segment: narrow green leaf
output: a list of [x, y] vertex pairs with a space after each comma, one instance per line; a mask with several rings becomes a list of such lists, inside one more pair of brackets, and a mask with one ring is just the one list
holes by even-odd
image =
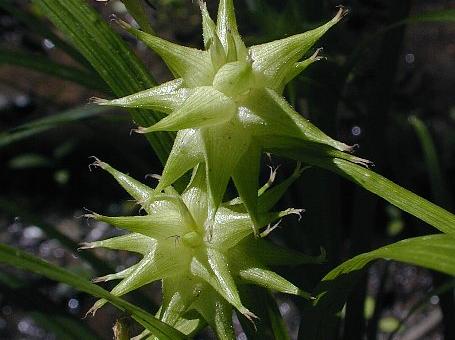
[[[109, 86], [117, 97], [121, 97], [153, 87], [155, 83], [143, 64], [102, 18], [83, 0], [34, 0], [34, 2], [53, 23], [59, 29], [65, 34], [99, 74]], [[173, 139], [171, 134], [167, 133], [146, 135], [159, 158], [164, 163], [171, 148]], [[130, 110], [134, 121], [141, 126], [149, 126], [160, 120], [163, 116], [153, 111]]]
[[17, 249], [1, 244], [0, 245], [0, 262], [45, 276], [50, 279], [58, 281], [69, 285], [76, 289], [100, 298], [106, 299], [118, 308], [123, 311], [130, 313], [133, 318], [142, 325], [151, 331], [161, 339], [166, 339], [173, 340], [186, 338], [183, 334], [170, 326], [160, 321], [140, 308], [126, 301], [111, 294], [100, 287], [95, 285], [75, 274]]
[[400, 261], [428, 268], [451, 275], [455, 275], [455, 239], [453, 235], [438, 234], [429, 236], [418, 237], [404, 240], [357, 256], [343, 263], [329, 272], [318, 286], [314, 295], [318, 297], [314, 305], [308, 308], [304, 312], [300, 335], [304, 339], [324, 340], [334, 338], [338, 319], [337, 315], [341, 310], [357, 281], [361, 276], [362, 270], [369, 262], [380, 259]]
[[150, 23], [149, 18], [147, 15], [147, 8], [144, 0], [122, 0], [122, 1], [130, 14], [136, 21], [138, 23], [142, 30], [150, 34], [154, 34], [154, 31]]
[[377, 249], [370, 252], [359, 255], [345, 262], [331, 271], [324, 277], [323, 281], [332, 280], [339, 276], [353, 271], [362, 269], [365, 265], [374, 260], [381, 259], [400, 261], [424, 267], [445, 273], [451, 275], [455, 275], [455, 239], [453, 235], [438, 234], [434, 235], [406, 239]]
[[2, 49], [0, 52], [0, 64], [8, 64], [22, 67], [50, 75], [79, 84], [87, 88], [97, 90], [104, 92], [108, 92], [108, 88], [104, 81], [99, 78], [97, 74], [92, 74], [85, 70], [57, 63], [47, 58], [42, 56], [11, 51]]
[[439, 158], [431, 135], [423, 121], [415, 116], [409, 118], [410, 123], [414, 129], [419, 139], [422, 148], [424, 160], [427, 167], [432, 189], [433, 198], [440, 204], [448, 206], [452, 206], [452, 199], [450, 194], [447, 189], [446, 183], [440, 164]]
[[0, 149], [11, 144], [49, 130], [55, 128], [81, 120], [93, 117], [107, 111], [109, 109], [93, 106], [84, 105], [60, 113], [34, 120], [14, 128], [9, 131], [0, 133]]
[[404, 22], [408, 23], [431, 22], [455, 22], [455, 11], [454, 7], [449, 9], [427, 11], [408, 18]]
[[455, 234], [455, 215], [402, 187], [396, 184], [384, 177], [364, 167], [345, 160], [335, 158], [330, 161], [322, 161], [319, 165], [327, 169], [335, 172], [379, 196], [404, 211], [418, 218], [439, 230], [445, 233]]

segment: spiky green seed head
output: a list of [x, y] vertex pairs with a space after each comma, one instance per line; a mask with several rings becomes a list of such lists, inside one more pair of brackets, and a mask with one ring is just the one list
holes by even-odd
[[[270, 265], [295, 265], [303, 263], [318, 263], [324, 259], [310, 257], [300, 253], [281, 248], [266, 240], [253, 237], [253, 222], [238, 199], [222, 204], [216, 212], [212, 227], [208, 227], [209, 213], [209, 202], [204, 164], [200, 165], [195, 169], [190, 183], [181, 195], [171, 187], [165, 188], [164, 192], [159, 192], [120, 172], [106, 163], [96, 160], [94, 164], [110, 173], [117, 181], [140, 205], [146, 214], [140, 216], [112, 217], [91, 213], [86, 216], [126, 230], [127, 234], [109, 239], [82, 244], [82, 250], [101, 247], [138, 253], [143, 257], [138, 263], [120, 272], [97, 278], [95, 282], [120, 280], [111, 293], [120, 296], [155, 281], [162, 280], [163, 302], [159, 317], [165, 322], [189, 333], [192, 329], [186, 329], [185, 314], [194, 310], [220, 334], [233, 334], [231, 317], [233, 308], [251, 320], [255, 319], [255, 313], [243, 305], [237, 289], [239, 284], [255, 284], [277, 291], [310, 298], [309, 294], [303, 291], [270, 269]], [[260, 227], [267, 227], [266, 232], [272, 230], [270, 226], [277, 220], [287, 215], [301, 212], [292, 208], [282, 212], [268, 212], [269, 202], [278, 199], [283, 191], [290, 183], [283, 182], [273, 188], [265, 187], [259, 198], [262, 218], [259, 222]], [[100, 299], [89, 312], [94, 312], [107, 302]], [[193, 327], [197, 326], [197, 320], [192, 322]]]
[[178, 131], [174, 145], [165, 167], [157, 191], [162, 190], [173, 183], [186, 172], [200, 163], [205, 162], [210, 200], [210, 214], [212, 221], [222, 201], [228, 182], [232, 178], [240, 196], [252, 218], [257, 234], [258, 224], [257, 198], [258, 180], [261, 154], [265, 151], [280, 154], [315, 165], [322, 159], [338, 157], [361, 163], [366, 161], [345, 153], [352, 148], [329, 137], [295, 111], [282, 96], [285, 85], [314, 62], [321, 59], [317, 52], [306, 59], [302, 59], [318, 40], [347, 13], [341, 7], [335, 17], [320, 27], [307, 32], [261, 45], [246, 47], [238, 32], [232, 0], [220, 0], [217, 24], [210, 17], [205, 3], [200, 1], [205, 50], [201, 50], [178, 45], [136, 29], [119, 20], [120, 25], [147, 45], [164, 60], [176, 79], [156, 87], [120, 99], [108, 100], [95, 99], [96, 104], [136, 108], [154, 109], [169, 115], [153, 126], [137, 128], [138, 133], [151, 133], [157, 131]]

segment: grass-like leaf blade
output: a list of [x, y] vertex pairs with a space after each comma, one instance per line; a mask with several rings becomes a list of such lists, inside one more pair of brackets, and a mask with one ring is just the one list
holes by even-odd
[[370, 252], [361, 254], [343, 263], [329, 272], [323, 279], [316, 289], [315, 295], [317, 299], [313, 306], [308, 308], [304, 311], [303, 320], [300, 330], [300, 338], [319, 340], [335, 338], [337, 327], [339, 320], [338, 316], [352, 290], [362, 273], [362, 269], [372, 261], [379, 259], [393, 260], [421, 266], [455, 276], [455, 239], [452, 235], [438, 234], [434, 235], [412, 238], [379, 248]]
[[451, 9], [432, 10], [417, 14], [412, 16], [405, 20], [406, 23], [432, 22], [455, 22], [455, 8], [449, 8]]
[[335, 158], [330, 161], [322, 161], [319, 165], [340, 175], [359, 185], [369, 191], [379, 196], [400, 209], [418, 218], [439, 230], [445, 233], [455, 234], [455, 215], [423, 198], [400, 186], [371, 170], [357, 164], [341, 159]]
[[146, 6], [147, 6], [144, 0], [122, 0], [129, 13], [136, 21], [139, 25], [142, 30], [153, 35], [154, 31], [150, 23], [150, 20], [147, 14], [147, 10]]
[[18, 66], [26, 68], [59, 78], [71, 81], [90, 89], [102, 91], [104, 94], [109, 92], [107, 85], [100, 79], [96, 73], [94, 74], [82, 69], [57, 63], [47, 58], [42, 56], [6, 50], [1, 49], [0, 52], [0, 64], [6, 64]]
[[324, 277], [323, 281], [333, 280], [339, 276], [353, 271], [362, 269], [365, 265], [374, 260], [381, 259], [400, 261], [424, 267], [445, 273], [451, 275], [455, 275], [455, 238], [453, 235], [439, 234], [434, 235], [424, 236], [404, 240], [382, 247], [367, 253], [361, 254], [345, 262], [331, 271]]
[[121, 310], [130, 313], [132, 318], [148, 329], [156, 336], [160, 339], [167, 339], [171, 340], [186, 339], [185, 335], [168, 325], [160, 321], [150, 314], [138, 307], [122, 299], [111, 294], [102, 288], [93, 284], [77, 275], [22, 251], [2, 244], [0, 244], [0, 263], [4, 263], [19, 268], [39, 274], [56, 281], [67, 284], [80, 291], [85, 292], [99, 298], [104, 298]]
[[421, 145], [424, 160], [431, 184], [432, 194], [437, 203], [449, 207], [453, 207], [453, 200], [447, 188], [445, 177], [441, 168], [440, 162], [435, 144], [431, 135], [425, 123], [416, 116], [412, 116], [408, 119], [411, 125], [414, 129]]
[[[90, 63], [109, 86], [117, 97], [121, 97], [141, 91], [154, 86], [155, 82], [142, 63], [125, 43], [100, 16], [100, 15], [83, 0], [34, 0], [34, 2], [52, 22], [55, 26], [65, 34], [79, 51]], [[170, 151], [173, 140], [172, 134], [163, 132], [159, 133], [147, 134], [147, 138], [160, 159], [164, 163]], [[148, 126], [152, 125], [162, 118], [161, 114], [148, 110], [130, 110], [134, 121], [141, 126]]]
[[109, 110], [108, 109], [97, 106], [84, 105], [59, 113], [44, 117], [25, 123], [10, 130], [0, 133], [0, 149], [14, 143], [38, 134], [60, 126], [93, 117]]

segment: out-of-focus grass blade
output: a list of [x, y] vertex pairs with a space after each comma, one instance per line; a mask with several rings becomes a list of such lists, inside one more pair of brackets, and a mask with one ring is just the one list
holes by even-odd
[[0, 133], [0, 149], [11, 144], [51, 129], [75, 122], [84, 119], [93, 117], [109, 110], [93, 105], [84, 105], [63, 112], [61, 113], [48, 116], [34, 120], [14, 128], [9, 131]]
[[[28, 222], [42, 229], [50, 239], [55, 239], [59, 241], [61, 245], [71, 252], [74, 252], [80, 245], [60, 232], [53, 226], [45, 223], [35, 216], [27, 212], [9, 200], [0, 197], [0, 210], [11, 216], [19, 216], [21, 220]], [[99, 273], [113, 272], [113, 270], [110, 266], [89, 252], [81, 252], [76, 255], [88, 263]]]
[[421, 145], [426, 166], [429, 176], [434, 199], [440, 204], [450, 207], [452, 206], [452, 200], [445, 184], [446, 182], [443, 173], [441, 169], [437, 151], [430, 133], [424, 122], [415, 116], [410, 116], [409, 121], [417, 135]]
[[361, 254], [341, 264], [326, 275], [316, 289], [315, 295], [317, 299], [312, 307], [307, 308], [303, 315], [300, 331], [300, 338], [305, 339], [323, 340], [335, 338], [338, 323], [339, 319], [337, 315], [341, 310], [361, 274], [361, 270], [371, 261], [379, 259], [392, 260], [409, 263], [438, 271], [451, 275], [455, 275], [455, 239], [453, 235], [439, 234], [435, 235], [407, 239], [369, 252]]
[[41, 20], [31, 13], [24, 11], [11, 1], [7, 0], [0, 0], [0, 8], [1, 8], [12, 15], [31, 30], [31, 32], [35, 32], [45, 38], [49, 39], [55, 46], [59, 48], [70, 56], [76, 61], [82, 65], [88, 67], [88, 69], [92, 69], [90, 65], [84, 57], [73, 47], [60, 38], [60, 37], [49, 29]]
[[[99, 339], [80, 319], [72, 315], [69, 315], [65, 309], [51, 310], [58, 304], [48, 300], [47, 296], [41, 294], [41, 292], [36, 292], [31, 288], [34, 283], [30, 281], [25, 281], [18, 277], [5, 272], [0, 272], [0, 289], [4, 294], [8, 294], [8, 301], [28, 314], [42, 327], [56, 335], [58, 339], [78, 340], [82, 338], [86, 340], [95, 340]], [[50, 312], [45, 312], [48, 308]], [[41, 304], [46, 303], [46, 305]]]
[[324, 161], [318, 164], [327, 169], [335, 172], [377, 195], [404, 211], [418, 218], [439, 230], [445, 233], [455, 234], [455, 215], [419, 196], [396, 184], [384, 177], [364, 167], [342, 159], [335, 158], [330, 161]]
[[382, 35], [389, 31], [398, 27], [402, 25], [413, 24], [417, 24], [426, 22], [433, 23], [442, 23], [446, 22], [449, 23], [455, 21], [455, 9], [445, 9], [443, 10], [432, 10], [428, 11], [412, 16], [400, 21], [396, 22], [381, 29], [365, 39], [357, 46], [346, 61], [343, 67], [346, 75], [347, 76], [352, 69], [358, 62], [361, 57], [363, 52], [367, 50], [369, 45], [378, 39]]
[[6, 50], [0, 50], [0, 64], [6, 64], [19, 66], [67, 80], [77, 83], [87, 88], [101, 91], [105, 93], [109, 93], [107, 85], [99, 78], [97, 74], [89, 73], [88, 71], [54, 62], [47, 58], [38, 55], [28, 54]]
[[[142, 63], [105, 21], [83, 0], [34, 0], [34, 2], [53, 23], [59, 29], [70, 39], [75, 46], [87, 59], [94, 68], [109, 86], [117, 97], [122, 97], [154, 86], [155, 82]], [[173, 135], [169, 133], [155, 133], [146, 135], [159, 158], [164, 163], [170, 151], [173, 141]], [[161, 114], [148, 110], [130, 110], [134, 121], [141, 126], [150, 126], [163, 117]]]
[[89, 331], [79, 323], [74, 320], [64, 316], [47, 314], [40, 312], [31, 312], [30, 315], [38, 325], [51, 332], [55, 335], [57, 339], [78, 340], [78, 339], [91, 340], [98, 340], [99, 338]]
[[451, 8], [452, 9], [435, 10], [427, 11], [410, 17], [402, 23], [408, 23], [431, 22], [455, 22], [455, 9]]
[[111, 294], [100, 287], [95, 285], [75, 274], [64, 269], [49, 263], [15, 248], [0, 244], [0, 262], [45, 276], [50, 279], [67, 284], [80, 291], [85, 292], [99, 298], [104, 298], [121, 310], [130, 313], [133, 318], [142, 325], [149, 330], [160, 339], [178, 340], [187, 338], [183, 334], [170, 326], [160, 321], [150, 314], [138, 307], [122, 299]]
[[258, 317], [254, 324], [241, 315], [239, 317], [243, 329], [246, 334], [248, 339], [254, 340], [271, 339], [289, 340], [290, 338], [287, 328], [278, 308], [277, 303], [268, 289], [248, 286], [239, 287], [242, 300]]
[[149, 17], [147, 15], [147, 10], [145, 2], [142, 0], [122, 0], [129, 13], [136, 21], [139, 25], [142, 30], [153, 35], [154, 31], [150, 23]]

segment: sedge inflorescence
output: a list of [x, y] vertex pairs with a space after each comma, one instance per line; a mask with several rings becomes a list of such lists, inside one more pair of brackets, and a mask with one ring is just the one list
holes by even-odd
[[[205, 227], [208, 216], [209, 201], [203, 163], [194, 168], [192, 179], [181, 195], [169, 185], [163, 192], [158, 192], [97, 159], [93, 164], [109, 172], [147, 214], [138, 216], [112, 217], [91, 213], [86, 216], [131, 232], [124, 235], [105, 240], [82, 244], [82, 249], [103, 248], [128, 251], [140, 254], [142, 258], [138, 263], [120, 272], [96, 278], [95, 282], [121, 280], [111, 292], [115, 295], [122, 295], [157, 280], [162, 280], [163, 302], [159, 316], [165, 322], [189, 332], [198, 326], [200, 319], [188, 320], [184, 318], [186, 312], [195, 311], [219, 334], [233, 335], [231, 316], [233, 307], [251, 321], [256, 315], [242, 304], [237, 286], [241, 284], [255, 284], [276, 291], [310, 298], [309, 294], [303, 291], [270, 269], [269, 265], [296, 265], [304, 263], [321, 263], [325, 255], [313, 258], [300, 253], [279, 247], [264, 239], [253, 237], [252, 220], [238, 198], [222, 204], [215, 215], [213, 227], [210, 231]], [[259, 197], [261, 216], [260, 226], [269, 231], [275, 221], [287, 215], [301, 213], [297, 208], [278, 212], [269, 212], [271, 203], [279, 199], [289, 181], [285, 181], [272, 188], [267, 183]], [[106, 300], [98, 300], [89, 312], [94, 312], [105, 304]], [[298, 168], [290, 180], [297, 178], [302, 170]]]
[[[204, 50], [181, 46], [134, 28], [118, 19], [121, 26], [148, 46], [162, 58], [176, 79], [150, 89], [121, 98], [110, 100], [94, 98], [96, 104], [160, 111], [167, 116], [153, 125], [136, 129], [137, 133], [152, 133], [158, 131], [177, 131], [176, 139], [156, 188], [152, 189], [98, 160], [94, 164], [109, 172], [141, 206], [146, 215], [127, 217], [110, 217], [92, 213], [89, 217], [128, 230], [129, 234], [111, 239], [84, 244], [83, 248], [103, 247], [131, 251], [143, 256], [139, 262], [121, 272], [101, 277], [96, 281], [121, 280], [111, 293], [120, 296], [154, 281], [161, 280], [163, 288], [163, 304], [159, 313], [160, 319], [188, 334], [198, 326], [186, 318], [188, 311], [195, 311], [223, 338], [233, 338], [231, 314], [233, 308], [251, 320], [255, 318], [254, 312], [243, 305], [237, 288], [239, 284], [254, 284], [278, 291], [307, 297], [311, 297], [270, 269], [271, 265], [321, 261], [296, 252], [280, 248], [257, 236], [266, 236], [273, 228], [275, 222], [288, 214], [301, 212], [292, 208], [278, 213], [270, 210], [301, 171], [300, 166], [291, 177], [271, 189], [269, 184], [259, 189], [260, 156], [266, 151], [315, 165], [321, 160], [336, 157], [363, 164], [368, 162], [349, 154], [351, 147], [328, 136], [295, 111], [282, 95], [285, 85], [319, 58], [318, 50], [307, 59], [302, 59], [319, 39], [347, 13], [341, 7], [333, 19], [313, 30], [261, 45], [246, 47], [238, 31], [232, 0], [221, 0], [216, 24], [211, 18], [205, 3], [200, 1], [202, 17]], [[190, 183], [181, 194], [171, 186], [191, 169], [193, 174]], [[231, 178], [240, 197], [223, 204], [223, 197]], [[91, 310], [93, 312], [107, 301], [99, 300]]]

